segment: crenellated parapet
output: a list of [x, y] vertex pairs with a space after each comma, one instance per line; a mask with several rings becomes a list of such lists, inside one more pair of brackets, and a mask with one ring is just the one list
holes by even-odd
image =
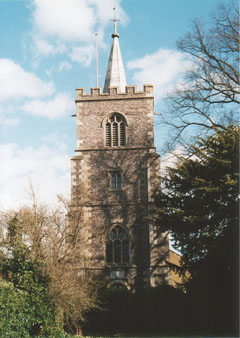
[[134, 85], [125, 87], [125, 92], [120, 92], [119, 87], [109, 87], [108, 92], [109, 93], [103, 93], [101, 88], [100, 87], [92, 88], [90, 94], [85, 93], [85, 88], [77, 88], [76, 91], [76, 102], [80, 101], [97, 100], [126, 99], [149, 98], [149, 97], [153, 98], [153, 86], [148, 84], [143, 86], [143, 91], [139, 91], [137, 90], [137, 86]]

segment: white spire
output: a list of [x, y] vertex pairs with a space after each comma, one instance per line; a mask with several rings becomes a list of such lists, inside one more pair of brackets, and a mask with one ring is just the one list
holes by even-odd
[[117, 32], [117, 21], [115, 11], [115, 7], [113, 8], [114, 12], [114, 19], [111, 21], [114, 21], [114, 32], [112, 35], [113, 40], [109, 59], [108, 63], [108, 67], [105, 80], [103, 92], [106, 93], [108, 92], [108, 87], [111, 86], [119, 87], [121, 92], [125, 92], [126, 80], [121, 53], [119, 43], [119, 35]]

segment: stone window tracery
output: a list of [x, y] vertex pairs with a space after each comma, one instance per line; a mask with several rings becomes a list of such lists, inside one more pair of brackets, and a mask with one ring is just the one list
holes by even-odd
[[129, 240], [128, 235], [125, 229], [118, 225], [114, 227], [113, 226], [107, 234], [106, 245], [106, 257], [107, 263], [114, 264], [120, 264], [129, 263]]
[[110, 115], [105, 122], [105, 145], [110, 147], [121, 146], [125, 146], [126, 144], [126, 124], [125, 119], [122, 115], [118, 113], [113, 113], [115, 114]]

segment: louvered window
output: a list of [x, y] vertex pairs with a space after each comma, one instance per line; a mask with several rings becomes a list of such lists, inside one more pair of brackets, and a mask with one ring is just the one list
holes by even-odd
[[111, 124], [108, 122], [105, 127], [106, 139], [106, 146], [111, 146]]
[[112, 142], [113, 140], [113, 146], [117, 146], [119, 145], [118, 140], [118, 125], [115, 121], [112, 125], [113, 135]]
[[125, 126], [123, 122], [121, 122], [120, 125], [120, 146], [124, 146], [125, 144], [125, 138], [126, 140], [125, 133]]
[[106, 120], [105, 127], [105, 145], [108, 146], [112, 147], [121, 146], [125, 146], [126, 144], [126, 124], [125, 119], [122, 115], [118, 113], [114, 113]]

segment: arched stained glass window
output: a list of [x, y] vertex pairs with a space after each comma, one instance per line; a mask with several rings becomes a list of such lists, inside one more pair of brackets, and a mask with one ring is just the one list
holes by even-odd
[[121, 226], [117, 225], [110, 230], [107, 235], [106, 248], [106, 257], [107, 263], [115, 264], [119, 264], [128, 263], [129, 261], [129, 239], [127, 233]]
[[113, 113], [115, 114], [110, 115], [105, 122], [105, 145], [108, 146], [125, 146], [126, 144], [126, 124], [125, 119], [122, 115], [118, 113]]

